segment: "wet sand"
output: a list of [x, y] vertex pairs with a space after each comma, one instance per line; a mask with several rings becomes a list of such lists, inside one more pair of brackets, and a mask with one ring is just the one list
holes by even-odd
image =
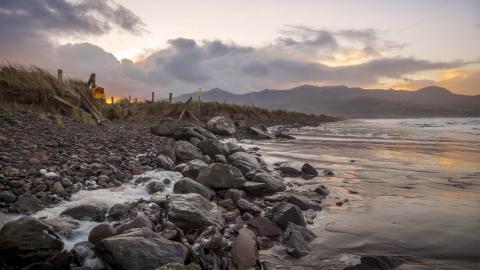
[[[313, 252], [300, 260], [287, 259], [280, 248], [264, 252], [261, 256], [271, 262], [272, 267], [279, 269], [295, 268], [302, 269], [340, 269], [359, 260], [358, 255], [388, 255], [399, 256], [408, 261], [399, 269], [480, 269], [480, 160], [480, 119], [421, 119], [417, 120], [360, 120], [340, 122], [317, 128], [299, 130], [291, 134], [298, 138], [292, 141], [276, 142], [255, 142], [269, 163], [288, 160], [294, 163], [308, 162], [320, 169], [332, 169], [336, 174], [332, 177], [319, 177], [312, 180], [305, 180], [304, 184], [311, 182], [326, 184], [332, 195], [322, 203], [327, 206], [320, 212], [311, 228], [319, 236], [313, 243]], [[349, 200], [340, 207], [334, 204], [345, 199]]]

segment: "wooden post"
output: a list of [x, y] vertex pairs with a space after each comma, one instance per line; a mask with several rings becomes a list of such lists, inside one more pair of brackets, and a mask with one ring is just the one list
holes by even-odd
[[173, 96], [171, 92], [169, 94], [169, 103], [172, 103]]
[[152, 97], [151, 100], [153, 104], [154, 102], [154, 92], [152, 90]]
[[57, 72], [57, 77], [59, 82], [62, 82], [63, 80], [63, 71], [62, 69], [58, 69]]
[[114, 102], [114, 97], [112, 95], [111, 99], [111, 103], [113, 106]]
[[202, 92], [201, 88], [199, 88], [198, 95], [198, 117], [200, 120], [201, 116], [201, 96]]
[[132, 103], [131, 102], [131, 95], [129, 95], [128, 100], [128, 104]]
[[137, 98], [135, 98], [134, 101], [135, 105], [137, 102]]

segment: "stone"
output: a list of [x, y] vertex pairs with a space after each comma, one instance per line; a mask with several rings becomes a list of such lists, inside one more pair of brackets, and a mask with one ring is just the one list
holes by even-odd
[[64, 237], [68, 239], [72, 238], [73, 235], [75, 230], [76, 230], [80, 227], [80, 223], [77, 221], [71, 218], [67, 217], [56, 217], [54, 218], [42, 220], [42, 222], [52, 227], [53, 231], [54, 231], [59, 235]]
[[258, 247], [261, 250], [267, 250], [273, 247], [275, 245], [269, 237], [257, 237], [257, 241]]
[[231, 251], [233, 263], [234, 263], [237, 269], [255, 269], [257, 264], [258, 252], [255, 233], [247, 228], [242, 228], [239, 232], [238, 236], [233, 242]]
[[200, 149], [189, 142], [187, 141], [178, 141], [174, 149], [176, 158], [179, 161], [183, 161], [187, 162], [191, 160], [198, 159], [202, 159], [203, 155]]
[[123, 203], [118, 203], [114, 205], [109, 209], [106, 217], [108, 222], [118, 221], [122, 221], [126, 219], [133, 213], [136, 211], [136, 204], [133, 202], [125, 202]]
[[200, 127], [196, 126], [191, 126], [189, 127], [177, 127], [172, 131], [172, 135], [175, 140], [189, 140], [192, 138], [198, 138], [199, 140], [214, 139], [218, 139], [215, 135], [208, 131]]
[[165, 186], [161, 181], [155, 180], [151, 180], [151, 181], [147, 183], [146, 187], [147, 191], [149, 194], [153, 194], [160, 191], [164, 191], [165, 187]]
[[239, 199], [246, 198], [246, 193], [242, 190], [233, 188], [226, 190], [224, 197], [226, 199], [231, 199], [235, 204]]
[[302, 172], [295, 168], [288, 166], [284, 165], [284, 166], [277, 167], [276, 170], [279, 170], [282, 174], [283, 176], [290, 177], [298, 177], [302, 175]]
[[173, 194], [169, 196], [168, 219], [186, 233], [193, 229], [201, 229], [208, 226], [216, 226], [223, 229], [224, 224], [224, 220], [219, 210], [210, 202], [199, 194], [190, 193], [188, 194]]
[[65, 191], [62, 184], [60, 183], [62, 182], [55, 182], [52, 188], [52, 191], [56, 194], [60, 195], [64, 194]]
[[155, 161], [156, 167], [166, 169], [164, 170], [174, 171], [175, 169], [175, 164], [171, 158], [170, 157], [163, 154], [159, 154], [155, 159]]
[[116, 234], [120, 234], [130, 229], [135, 228], [145, 228], [153, 230], [154, 229], [154, 225], [150, 219], [143, 213], [141, 212], [137, 212], [135, 217], [123, 224], [122, 224], [115, 228]]
[[243, 187], [242, 188], [246, 193], [249, 196], [260, 196], [264, 195], [268, 188], [268, 186], [264, 183], [260, 183], [247, 181]]
[[267, 193], [273, 193], [281, 191], [283, 191], [286, 189], [286, 185], [284, 183], [282, 179], [273, 176], [265, 172], [260, 172], [255, 175], [253, 179], [254, 182], [257, 182], [266, 184], [267, 189], [266, 190]]
[[223, 155], [218, 154], [213, 157], [214, 162], [218, 163], [222, 163], [226, 164], [228, 163], [226, 157]]
[[64, 244], [58, 235], [49, 226], [35, 218], [26, 216], [13, 221], [11, 221], [4, 225], [0, 231], [0, 255], [3, 261], [8, 265], [17, 267], [21, 267], [32, 263], [44, 261], [58, 254], [63, 250]]
[[233, 142], [227, 142], [227, 145], [229, 149], [230, 154], [233, 154], [237, 152], [245, 152], [245, 151], [242, 147], [237, 144]]
[[182, 174], [183, 176], [188, 177], [192, 179], [196, 179], [201, 168], [209, 166], [205, 163], [205, 162], [199, 159], [194, 159], [185, 164], [185, 166], [179, 170]]
[[335, 175], [333, 171], [327, 169], [323, 171], [325, 176], [334, 176]]
[[234, 211], [230, 211], [223, 214], [224, 218], [225, 218], [225, 222], [230, 223], [235, 223], [236, 220], [241, 214], [239, 210], [232, 210]]
[[198, 142], [197, 146], [203, 153], [209, 155], [210, 157], [214, 157], [216, 155], [229, 155], [229, 149], [227, 145], [217, 140], [211, 139], [207, 139], [209, 140], [205, 140]]
[[[76, 243], [71, 250], [74, 257], [74, 260], [82, 266], [86, 267], [86, 269], [81, 269], [84, 270], [89, 270], [94, 269], [96, 256], [94, 252], [94, 245], [91, 243], [87, 241], [83, 241], [83, 242]], [[71, 268], [71, 270], [75, 269]], [[91, 262], [90, 264], [88, 263]]]
[[271, 219], [274, 222], [281, 228], [284, 230], [286, 229], [289, 222], [291, 222], [301, 226], [306, 226], [306, 222], [302, 212], [299, 207], [287, 202], [281, 202], [276, 204], [272, 207], [271, 214], [272, 214]]
[[318, 176], [318, 172], [313, 166], [308, 163], [306, 163], [302, 166], [301, 171], [304, 173], [308, 175], [314, 176]]
[[48, 190], [48, 186], [45, 184], [39, 184], [35, 186], [32, 190], [32, 191], [36, 193], [39, 192], [44, 192]]
[[308, 255], [311, 250], [310, 243], [317, 237], [314, 233], [308, 229], [302, 226], [297, 225], [291, 222], [289, 222], [287, 227], [285, 231], [284, 236], [282, 243], [286, 246], [286, 250], [289, 255], [293, 257], [298, 258]]
[[103, 239], [116, 235], [116, 231], [111, 224], [105, 223], [101, 223], [93, 228], [90, 232], [88, 237], [88, 241], [93, 244], [97, 243]]
[[175, 183], [173, 188], [173, 192], [176, 193], [182, 194], [189, 193], [195, 193], [199, 194], [208, 200], [210, 200], [215, 196], [215, 192], [209, 188], [189, 178], [183, 178]]
[[261, 209], [259, 207], [245, 199], [241, 198], [243, 199], [239, 199], [236, 203], [237, 207], [239, 208], [242, 213], [246, 212], [250, 213], [254, 215], [257, 215], [261, 213]]
[[251, 134], [255, 136], [255, 138], [259, 140], [274, 139], [275, 137], [267, 131], [265, 131], [259, 128], [255, 127], [251, 127], [248, 129]]
[[232, 166], [227, 164], [213, 163], [201, 169], [197, 178], [196, 177], [196, 181], [208, 187], [216, 189], [220, 189], [235, 188], [242, 187], [246, 181], [241, 172], [236, 168]]
[[221, 116], [211, 118], [206, 125], [208, 130], [214, 134], [219, 135], [231, 135], [235, 133], [236, 132], [236, 128], [233, 122], [230, 120], [226, 118]]
[[294, 194], [287, 192], [283, 192], [285, 193], [280, 193], [270, 196], [264, 197], [264, 200], [270, 202], [287, 202], [293, 204], [297, 206], [302, 210], [306, 210], [310, 209], [317, 210], [321, 210], [321, 209], [320, 205], [304, 196], [299, 194]]
[[156, 269], [169, 263], [179, 263], [183, 264], [187, 256], [187, 250], [182, 244], [171, 241], [148, 229], [144, 228], [137, 228], [122, 234], [106, 238], [98, 242], [95, 246], [95, 253], [99, 256], [109, 269], [124, 269], [133, 270]]
[[16, 195], [9, 191], [1, 191], [0, 194], [0, 202], [13, 203], [17, 199], [16, 196]]
[[258, 236], [272, 237], [275, 236], [282, 234], [282, 231], [280, 227], [271, 221], [267, 218], [261, 216], [257, 216], [252, 218], [246, 223], [250, 226], [255, 229], [256, 232]]
[[175, 121], [172, 119], [162, 119], [158, 124], [151, 126], [150, 130], [152, 134], [159, 136], [171, 136], [172, 134], [172, 130], [175, 126]]
[[223, 199], [225, 200], [220, 200], [216, 202], [218, 206], [222, 206], [220, 207], [224, 208], [229, 211], [237, 208], [234, 203], [231, 199]]
[[30, 214], [38, 211], [44, 208], [45, 206], [43, 202], [36, 197], [34, 196], [19, 196], [15, 202], [11, 207], [12, 211], [15, 212], [23, 214]]
[[328, 196], [330, 192], [328, 190], [325, 186], [321, 185], [321, 186], [315, 188], [314, 191], [316, 193], [323, 197], [327, 197]]
[[259, 158], [254, 155], [244, 152], [235, 152], [235, 153], [228, 156], [228, 160], [230, 163], [232, 165], [239, 169], [242, 173], [244, 175], [253, 170], [255, 170], [260, 169], [262, 165], [259, 159]]
[[86, 221], [90, 221], [101, 222], [105, 220], [105, 216], [109, 208], [103, 205], [79, 205], [81, 206], [76, 206], [65, 210], [59, 215], [64, 216], [69, 216], [77, 220]]

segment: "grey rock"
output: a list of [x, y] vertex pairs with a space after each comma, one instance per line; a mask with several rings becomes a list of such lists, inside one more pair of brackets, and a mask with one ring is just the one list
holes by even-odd
[[35, 218], [26, 216], [10, 222], [4, 225], [0, 231], [0, 253], [3, 260], [7, 265], [11, 265], [17, 267], [21, 267], [33, 263], [45, 260], [60, 253], [63, 249], [64, 246], [62, 241], [58, 235], [47, 225]]
[[172, 134], [175, 140], [189, 140], [192, 138], [197, 138], [201, 140], [212, 139], [218, 139], [215, 135], [208, 131], [200, 127], [195, 126], [191, 126], [189, 127], [177, 127], [173, 129]]
[[16, 198], [15, 194], [9, 191], [1, 191], [0, 194], [0, 202], [12, 203], [15, 202]]
[[308, 163], [306, 163], [302, 166], [301, 171], [304, 173], [308, 175], [317, 176], [318, 176], [318, 172], [313, 166]]
[[228, 163], [226, 157], [223, 155], [217, 154], [219, 155], [215, 155], [213, 158], [214, 162], [218, 163], [222, 163], [226, 164]]
[[276, 170], [279, 170], [282, 174], [283, 176], [290, 177], [298, 177], [302, 175], [302, 172], [295, 168], [285, 165], [283, 166], [277, 167]]
[[230, 163], [241, 171], [243, 175], [246, 175], [249, 171], [260, 169], [262, 165], [258, 157], [254, 156], [256, 155], [249, 154], [245, 152], [237, 152], [228, 156], [228, 160]]
[[179, 161], [185, 161], [187, 162], [191, 160], [198, 159], [202, 159], [203, 155], [199, 148], [187, 141], [178, 141], [174, 149], [176, 158]]
[[235, 204], [239, 199], [246, 198], [246, 193], [242, 190], [233, 188], [226, 190], [224, 197], [226, 199], [231, 199]]
[[286, 248], [287, 253], [293, 257], [298, 258], [308, 255], [311, 250], [310, 243], [317, 237], [314, 233], [308, 229], [302, 226], [297, 225], [291, 222], [290, 222], [286, 228], [283, 241], [282, 241]]
[[[94, 245], [91, 243], [87, 241], [83, 241], [75, 244], [72, 249], [72, 253], [75, 259], [81, 266], [85, 267], [86, 268], [81, 270], [91, 270], [92, 268], [85, 266], [88, 260], [92, 260], [93, 261], [96, 257], [95, 253], [94, 252]], [[74, 268], [70, 269], [73, 270]]]
[[183, 176], [188, 177], [194, 179], [196, 179], [201, 168], [209, 166], [205, 163], [205, 162], [199, 159], [194, 159], [185, 164], [186, 165], [182, 168], [180, 168], [180, 172], [181, 172]]
[[160, 181], [156, 180], [152, 180], [148, 182], [146, 186], [147, 191], [149, 194], [153, 194], [160, 191], [164, 191], [165, 187], [165, 185]]
[[40, 210], [44, 208], [45, 206], [43, 202], [36, 197], [34, 196], [19, 196], [15, 202], [11, 207], [12, 211], [15, 212], [23, 214], [29, 214]]
[[207, 123], [207, 129], [211, 132], [217, 135], [231, 135], [235, 133], [236, 132], [236, 128], [233, 122], [232, 121], [221, 116], [217, 116], [210, 119]]
[[256, 236], [254, 232], [246, 228], [242, 228], [239, 232], [238, 236], [233, 243], [231, 253], [233, 262], [238, 269], [255, 269], [257, 264], [258, 256], [258, 252], [256, 240]]
[[302, 212], [300, 208], [290, 203], [285, 202], [281, 202], [276, 204], [272, 207], [271, 214], [272, 214], [271, 219], [274, 222], [281, 228], [285, 230], [289, 222], [291, 222], [301, 226], [306, 226], [306, 222]]
[[102, 240], [95, 245], [95, 249], [96, 253], [110, 269], [124, 269], [133, 270], [156, 269], [169, 263], [184, 263], [187, 256], [187, 249], [179, 243], [173, 242], [150, 230], [145, 228], [133, 229], [126, 233], [106, 238]]
[[261, 209], [259, 207], [245, 199], [239, 199], [236, 203], [237, 207], [239, 208], [242, 213], [246, 212], [250, 213], [254, 215], [257, 215], [261, 213]]
[[65, 191], [62, 184], [60, 183], [62, 182], [55, 182], [52, 188], [52, 190], [55, 194], [62, 195]]
[[77, 220], [86, 221], [90, 221], [101, 222], [105, 220], [105, 216], [109, 208], [103, 205], [79, 205], [81, 206], [76, 206], [65, 210], [59, 215], [64, 216], [69, 216]]
[[224, 220], [219, 210], [215, 208], [215, 206], [202, 196], [198, 194], [191, 193], [189, 194], [173, 194], [168, 198], [169, 202], [168, 216], [169, 220], [181, 229], [186, 233], [193, 229], [201, 229], [208, 226], [216, 226], [223, 229], [224, 224]]
[[116, 231], [111, 224], [105, 223], [101, 223], [93, 228], [90, 232], [88, 237], [88, 241], [93, 244], [97, 243], [103, 239], [116, 235]]
[[166, 170], [173, 171], [175, 170], [175, 164], [171, 158], [170, 157], [163, 154], [161, 154], [156, 157], [155, 162], [157, 167], [162, 168]]
[[254, 182], [264, 183], [267, 187], [266, 192], [269, 193], [273, 193], [281, 191], [283, 191], [286, 189], [286, 185], [284, 183], [282, 179], [273, 176], [265, 172], [259, 172], [261, 173], [257, 173], [253, 179]]
[[80, 227], [80, 223], [77, 221], [71, 218], [67, 217], [54, 217], [56, 218], [46, 219], [41, 221], [46, 224], [51, 226], [53, 230], [54, 231], [59, 235], [60, 235], [68, 239], [72, 238], [73, 235], [75, 230], [76, 230]]
[[224, 143], [217, 140], [211, 139], [207, 139], [209, 140], [204, 140], [198, 143], [197, 146], [203, 153], [209, 155], [210, 157], [214, 157], [216, 155], [227, 155], [229, 154], [229, 150], [228, 146]]
[[257, 196], [261, 196], [265, 194], [268, 188], [268, 186], [264, 183], [260, 183], [247, 181], [243, 187], [242, 188], [246, 193], [247, 195], [256, 197]]
[[150, 219], [145, 214], [141, 212], [137, 212], [135, 217], [123, 224], [122, 224], [115, 228], [116, 234], [120, 234], [128, 230], [135, 228], [145, 228], [153, 230], [154, 229], [154, 225]]
[[237, 144], [233, 142], [227, 142], [227, 145], [229, 149], [230, 154], [233, 154], [237, 152], [245, 152], [245, 151], [242, 147]]
[[236, 168], [230, 165], [226, 164], [215, 163], [201, 169], [197, 178], [196, 177], [196, 181], [208, 187], [216, 189], [236, 188], [241, 187], [245, 184], [246, 181], [241, 172]]
[[215, 196], [215, 192], [209, 188], [189, 178], [184, 178], [175, 183], [173, 189], [174, 193], [184, 194], [187, 193], [195, 193], [199, 194], [208, 200], [210, 200]]
[[259, 128], [255, 127], [250, 127], [249, 129], [250, 133], [254, 135], [258, 140], [270, 139], [274, 139], [275, 138], [273, 134], [271, 134], [267, 131], [265, 131]]

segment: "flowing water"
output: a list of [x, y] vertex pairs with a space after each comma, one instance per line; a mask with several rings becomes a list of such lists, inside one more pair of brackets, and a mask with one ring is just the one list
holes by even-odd
[[[286, 161], [297, 163], [309, 162], [317, 168], [334, 170], [335, 177], [319, 177], [311, 181], [324, 184], [331, 190], [331, 197], [324, 201], [325, 206], [311, 228], [319, 237], [312, 243], [313, 253], [299, 260], [287, 259], [280, 250], [265, 252], [262, 256], [271, 261], [275, 268], [342, 269], [346, 264], [358, 262], [358, 255], [398, 255], [409, 261], [401, 269], [480, 269], [480, 119], [475, 118], [455, 119], [350, 120], [322, 126], [294, 131], [295, 140], [282, 142], [264, 141], [256, 144], [269, 162]], [[340, 207], [334, 204], [345, 199], [349, 200]]]

